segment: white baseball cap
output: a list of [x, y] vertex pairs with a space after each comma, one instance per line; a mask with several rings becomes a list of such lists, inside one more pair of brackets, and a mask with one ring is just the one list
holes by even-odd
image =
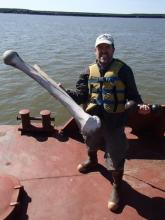
[[105, 43], [105, 44], [114, 45], [114, 40], [111, 34], [106, 33], [104, 34], [103, 34], [97, 37], [95, 44], [95, 48], [96, 47], [100, 44]]

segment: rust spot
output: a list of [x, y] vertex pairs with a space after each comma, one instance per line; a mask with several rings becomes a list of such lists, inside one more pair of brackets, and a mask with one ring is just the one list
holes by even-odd
[[6, 132], [0, 132], [0, 137], [2, 137], [6, 135]]
[[6, 166], [12, 165], [11, 164], [11, 162], [6, 162]]

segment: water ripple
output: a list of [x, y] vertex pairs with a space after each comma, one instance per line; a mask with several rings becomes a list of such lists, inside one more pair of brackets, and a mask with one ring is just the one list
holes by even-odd
[[[134, 72], [138, 88], [145, 102], [152, 103], [165, 103], [164, 99], [165, 65], [164, 59], [165, 55], [165, 45], [164, 41], [165, 31], [164, 19], [120, 18], [93, 18], [83, 17], [49, 16], [23, 15], [0, 14], [1, 21], [0, 26], [1, 30], [0, 34], [1, 44], [1, 54], [8, 49], [14, 49], [20, 54], [23, 59], [32, 65], [36, 63], [42, 67], [54, 80], [61, 83], [67, 88], [74, 88], [79, 75], [85, 69], [87, 65], [95, 61], [94, 41], [97, 35], [104, 32], [112, 32], [115, 39], [115, 56], [121, 59], [130, 65]], [[50, 109], [56, 117], [56, 124], [64, 123], [70, 116], [64, 108], [59, 102], [49, 95], [47, 91], [42, 88], [35, 82], [27, 76], [19, 71], [3, 64], [1, 57], [0, 68], [1, 79], [0, 92], [0, 110], [1, 108], [0, 121], [1, 124], [17, 124], [16, 117], [20, 109], [29, 108], [34, 116], [37, 116], [42, 109]]]

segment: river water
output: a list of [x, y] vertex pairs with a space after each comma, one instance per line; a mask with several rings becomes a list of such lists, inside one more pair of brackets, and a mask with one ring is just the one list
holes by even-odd
[[94, 42], [96, 38], [99, 34], [109, 32], [114, 36], [115, 42], [115, 52], [114, 57], [118, 58], [130, 65], [134, 73], [137, 85], [140, 93], [144, 101], [148, 103], [165, 104], [164, 96], [165, 92], [165, 19], [137, 18], [119, 18], [87, 17], [57, 16], [32, 15], [0, 14], [0, 54], [1, 52], [0, 66], [0, 124], [17, 124], [16, 117], [20, 109], [29, 108], [32, 116], [38, 116], [40, 111], [44, 109], [49, 109], [56, 118], [56, 124], [63, 124], [70, 116], [64, 108], [59, 102], [49, 95], [47, 91], [42, 88], [34, 81], [23, 73], [9, 66], [3, 65], [2, 55], [5, 50], [12, 49], [17, 51], [24, 60], [32, 65], [37, 64], [41, 66], [43, 70], [57, 82], [61, 82], [65, 88], [74, 88], [79, 75], [87, 66], [95, 60]]

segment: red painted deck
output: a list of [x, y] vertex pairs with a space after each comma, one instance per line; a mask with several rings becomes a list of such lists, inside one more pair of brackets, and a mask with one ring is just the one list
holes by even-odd
[[19, 209], [12, 219], [25, 220], [25, 219], [36, 220], [48, 219], [51, 220], [98, 220], [102, 219], [106, 220], [121, 219], [132, 220], [151, 219], [155, 220], [164, 219], [165, 207], [165, 143], [163, 138], [161, 141], [148, 139], [141, 139], [135, 135], [130, 134], [130, 128], [126, 130], [130, 143], [130, 149], [126, 163], [123, 185], [123, 197], [122, 206], [118, 213], [112, 213], [107, 208], [107, 203], [111, 190], [110, 178], [104, 166], [103, 152], [99, 151], [99, 160], [100, 164], [96, 170], [88, 174], [81, 174], [76, 170], [77, 164], [86, 158], [85, 144], [71, 138], [67, 139], [60, 136], [56, 132], [48, 136], [44, 136], [39, 134], [33, 135], [22, 135], [17, 126], [5, 126], [0, 126], [0, 158], [1, 172], [8, 174], [13, 175], [19, 179], [24, 188], [21, 198], [22, 203]]
[[[153, 220], [165, 220], [165, 210], [165, 138], [157, 139], [150, 137], [141, 137], [130, 133], [131, 129], [127, 127], [126, 131], [130, 144], [130, 148], [125, 168], [124, 179], [122, 189], [123, 199], [121, 209], [116, 213], [110, 212], [107, 208], [107, 203], [111, 190], [111, 178], [104, 167], [103, 152], [99, 151], [99, 165], [95, 171], [87, 174], [80, 174], [76, 169], [78, 163], [86, 159], [85, 145], [78, 140], [66, 136], [65, 138], [59, 135], [57, 130], [49, 135], [37, 134], [22, 134], [18, 130], [18, 126], [5, 126], [0, 126], [0, 172], [12, 175], [19, 179], [24, 188], [20, 197], [20, 205], [16, 208], [16, 212], [9, 219], [26, 220], [93, 220], [140, 220], [144, 219]], [[66, 132], [70, 133], [66, 125]]]

